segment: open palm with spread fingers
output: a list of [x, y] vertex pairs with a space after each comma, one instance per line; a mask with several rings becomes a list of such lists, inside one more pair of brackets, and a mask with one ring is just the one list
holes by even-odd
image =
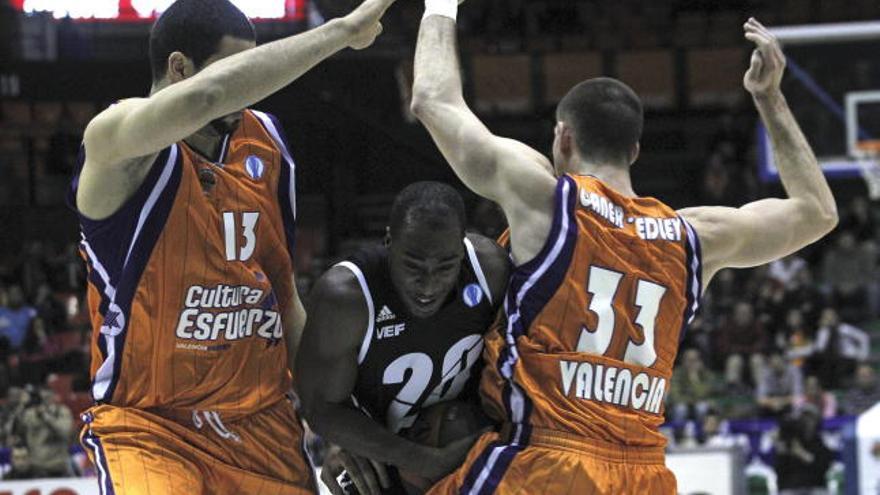
[[779, 89], [786, 63], [786, 59], [776, 38], [769, 30], [754, 18], [750, 18], [744, 25], [745, 38], [754, 43], [757, 47], [752, 53], [749, 68], [744, 77], [744, 88], [755, 96]]

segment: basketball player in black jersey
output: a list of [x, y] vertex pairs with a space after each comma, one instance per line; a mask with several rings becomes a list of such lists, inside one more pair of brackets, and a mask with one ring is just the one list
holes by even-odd
[[298, 389], [306, 418], [313, 429], [334, 447], [322, 478], [334, 493], [342, 493], [336, 478], [344, 465], [361, 494], [398, 493], [394, 477], [389, 481], [384, 464], [436, 481], [460, 464], [473, 439], [467, 438], [440, 449], [414, 443], [397, 434], [411, 426], [420, 410], [432, 404], [471, 395], [475, 401], [479, 370], [470, 368], [481, 361], [482, 337], [494, 318], [509, 277], [507, 253], [489, 238], [465, 233], [464, 201], [452, 187], [436, 182], [419, 182], [406, 187], [395, 199], [385, 244], [365, 249], [326, 272], [313, 288], [297, 365]]

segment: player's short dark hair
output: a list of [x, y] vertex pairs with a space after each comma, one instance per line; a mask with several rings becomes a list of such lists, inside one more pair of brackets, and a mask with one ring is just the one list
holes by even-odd
[[432, 181], [424, 181], [411, 184], [404, 188], [396, 197], [392, 207], [390, 219], [390, 229], [392, 236], [405, 227], [413, 225], [428, 225], [442, 228], [449, 225], [449, 221], [456, 222], [463, 236], [466, 224], [466, 218], [464, 202], [460, 194], [452, 187], [444, 183]]
[[197, 68], [201, 68], [205, 61], [215, 53], [222, 38], [226, 36], [255, 41], [256, 36], [253, 24], [239, 9], [228, 0], [176, 0], [155, 22], [150, 31], [149, 50], [153, 81], [159, 81], [164, 77], [168, 58], [171, 53], [179, 51], [192, 59]]
[[611, 78], [604, 77], [586, 80], [573, 87], [559, 104], [557, 110], [557, 119], [572, 126], [576, 143], [582, 156], [587, 159], [604, 162], [629, 164], [630, 153], [641, 137], [644, 119], [641, 101], [634, 91], [621, 81]]

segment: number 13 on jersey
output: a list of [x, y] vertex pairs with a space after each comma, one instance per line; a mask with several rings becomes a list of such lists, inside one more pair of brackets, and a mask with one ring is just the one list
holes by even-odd
[[642, 329], [643, 337], [640, 344], [633, 340], [631, 336], [627, 336], [627, 345], [623, 356], [607, 355], [614, 336], [618, 317], [613, 306], [621, 284], [626, 274], [597, 266], [591, 266], [587, 277], [587, 292], [592, 296], [589, 308], [597, 317], [596, 329], [582, 327], [576, 351], [601, 355], [620, 360], [630, 364], [649, 367], [655, 363], [657, 356], [655, 345], [655, 326], [662, 299], [667, 289], [655, 283], [641, 279], [637, 280], [635, 298], [633, 310], [637, 311], [634, 323]]
[[[222, 213], [224, 230], [226, 261], [246, 261], [253, 255], [256, 245], [256, 235], [255, 233], [260, 214], [259, 212], [244, 212], [240, 215], [241, 219], [239, 224], [235, 212], [227, 211]], [[240, 225], [240, 232], [237, 225]]]

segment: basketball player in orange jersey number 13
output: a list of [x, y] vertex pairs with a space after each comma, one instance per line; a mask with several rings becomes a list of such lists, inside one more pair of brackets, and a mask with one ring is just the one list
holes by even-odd
[[256, 47], [253, 24], [227, 0], [178, 0], [154, 24], [150, 36], [152, 90], [148, 97], [122, 100], [97, 115], [86, 128], [80, 165], [68, 198], [79, 214], [82, 233], [81, 250], [89, 268], [88, 296], [92, 322], [92, 393], [97, 405], [86, 412], [81, 440], [97, 467], [102, 494], [315, 494], [315, 477], [302, 449], [303, 430], [288, 397], [292, 365], [305, 315], [295, 288], [292, 268], [295, 216], [294, 163], [284, 143], [282, 130], [273, 116], [244, 108], [281, 89], [327, 57], [347, 47], [367, 48], [381, 31], [379, 19], [394, 0], [367, 0], [349, 15], [311, 31]]
[[484, 435], [471, 451], [463, 467], [440, 482], [430, 493], [505, 494], [676, 494], [675, 477], [664, 465], [664, 438], [658, 431], [677, 347], [707, 282], [722, 268], [756, 266], [787, 255], [825, 236], [838, 222], [834, 199], [814, 156], [778, 88], [786, 64], [779, 45], [766, 28], [752, 18], [744, 25], [745, 37], [756, 45], [744, 82], [769, 132], [787, 199], [765, 199], [738, 208], [700, 207], [676, 211], [654, 198], [637, 196], [631, 184], [630, 168], [638, 156], [643, 114], [638, 96], [621, 81], [605, 78], [587, 80], [574, 87], [558, 105], [552, 166], [544, 156], [521, 143], [494, 136], [469, 109], [463, 98], [455, 41], [457, 0], [427, 0], [416, 52], [413, 108], [461, 180], [473, 191], [500, 204], [509, 221], [514, 267], [505, 303], [506, 322], [487, 338], [481, 394], [489, 414], [504, 424], [499, 432]]

